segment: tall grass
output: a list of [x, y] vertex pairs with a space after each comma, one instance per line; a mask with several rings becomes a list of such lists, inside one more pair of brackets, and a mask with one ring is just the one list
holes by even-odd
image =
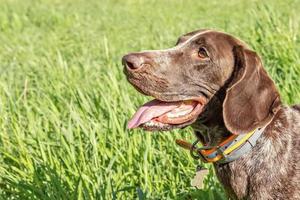
[[172, 46], [181, 34], [200, 28], [207, 27], [229, 32], [246, 41], [262, 56], [266, 68], [275, 81], [282, 95], [283, 101], [288, 104], [298, 102], [300, 97], [299, 20], [297, 13], [300, 7], [299, 1], [264, 1], [264, 5], [257, 1], [182, 0], [178, 1], [158, 0], [99, 1], [69, 0], [33, 0], [29, 1], [13, 0], [0, 0], [0, 199], [172, 199], [226, 199], [223, 191], [212, 172], [206, 179], [204, 189], [197, 190], [189, 185], [197, 163], [187, 153], [175, 145], [174, 138], [184, 138], [191, 141], [193, 138], [192, 129], [179, 130], [168, 133], [152, 134], [140, 130], [128, 131], [126, 127], [127, 120], [134, 112], [137, 106], [149, 99], [137, 93], [127, 82], [123, 74], [120, 59], [124, 53], [146, 49], [160, 49]]

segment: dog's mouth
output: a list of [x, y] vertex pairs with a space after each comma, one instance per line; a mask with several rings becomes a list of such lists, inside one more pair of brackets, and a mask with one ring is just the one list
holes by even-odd
[[184, 100], [182, 101], [166, 102], [155, 99], [146, 103], [139, 108], [132, 118], [128, 123], [128, 129], [136, 128], [140, 127], [147, 130], [169, 130], [175, 128], [181, 128], [193, 123], [198, 117], [201, 114], [206, 103], [206, 100], [203, 98], [195, 98], [197, 99]]

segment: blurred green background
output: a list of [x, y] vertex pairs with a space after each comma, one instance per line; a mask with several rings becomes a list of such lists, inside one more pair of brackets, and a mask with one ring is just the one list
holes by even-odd
[[197, 164], [188, 153], [175, 145], [174, 138], [184, 138], [192, 142], [193, 138], [192, 129], [160, 133], [151, 133], [138, 130], [130, 131], [126, 129], [127, 120], [131, 117], [137, 107], [148, 99], [137, 92], [128, 84], [122, 72], [121, 58], [125, 53], [147, 49], [159, 49], [172, 47], [180, 35], [201, 28], [210, 28], [231, 33], [248, 43], [262, 58], [267, 70], [276, 83], [286, 104], [298, 102], [300, 98], [299, 20], [300, 1], [292, 0], [241, 1], [193, 0], [123, 0], [0, 0], [0, 199], [217, 199], [226, 199], [222, 188], [213, 174], [211, 166], [210, 175], [206, 178], [204, 190], [197, 190], [189, 185]]

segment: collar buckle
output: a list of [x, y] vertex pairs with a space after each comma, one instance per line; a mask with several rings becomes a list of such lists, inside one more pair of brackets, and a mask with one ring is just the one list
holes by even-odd
[[[207, 146], [197, 147], [197, 145], [200, 141], [198, 138], [191, 146], [190, 150], [190, 154], [195, 160], [201, 159], [202, 162], [207, 163], [211, 162], [215, 162], [225, 157], [222, 150], [221, 151], [220, 146]], [[203, 155], [202, 151], [209, 150], [211, 149], [216, 149], [216, 150], [218, 154], [212, 159], [208, 159]]]

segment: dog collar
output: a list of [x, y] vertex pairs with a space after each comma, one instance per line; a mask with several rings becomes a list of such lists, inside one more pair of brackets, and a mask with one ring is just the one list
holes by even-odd
[[214, 146], [203, 145], [202, 147], [197, 147], [197, 144], [200, 142], [198, 138], [193, 144], [191, 144], [182, 140], [176, 140], [176, 143], [180, 146], [186, 149], [189, 149], [193, 158], [197, 159], [201, 159], [204, 163], [212, 163], [223, 164], [231, 162], [237, 159], [251, 150], [254, 146], [264, 130], [266, 126], [262, 128], [258, 128], [246, 134], [240, 134], [238, 135], [232, 134], [218, 145]]

